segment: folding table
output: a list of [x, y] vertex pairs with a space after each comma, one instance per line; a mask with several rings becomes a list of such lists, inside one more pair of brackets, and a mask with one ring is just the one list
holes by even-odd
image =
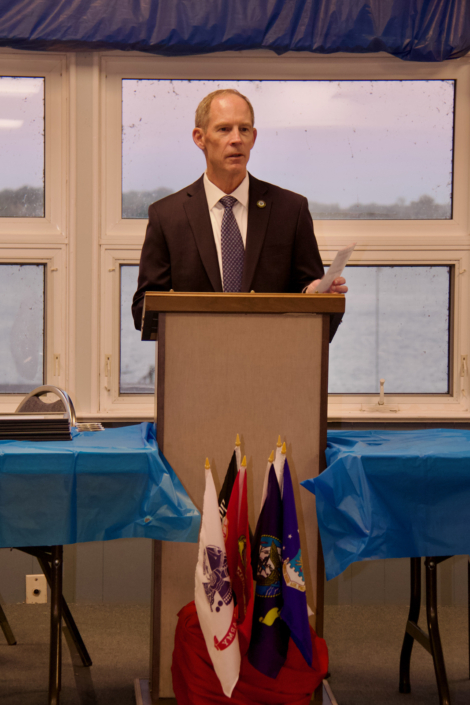
[[[70, 614], [62, 596], [62, 545], [67, 544], [135, 537], [143, 537], [166, 541], [197, 542], [200, 516], [174, 472], [158, 449], [154, 424], [143, 424], [95, 432], [79, 433], [72, 428], [73, 440], [52, 442], [0, 441], [0, 547], [15, 547], [37, 556], [51, 584], [51, 623], [49, 703], [53, 705], [59, 702], [61, 655], [61, 626], [62, 612], [70, 625]], [[79, 652], [86, 666], [86, 648], [77, 641], [78, 629], [70, 628]], [[7, 623], [2, 611], [0, 621], [4, 627]], [[4, 629], [7, 640], [11, 643], [11, 635]]]
[[[449, 705], [450, 699], [437, 621], [436, 571], [438, 563], [453, 555], [469, 555], [470, 548], [470, 430], [429, 429], [420, 431], [333, 431], [328, 433], [327, 468], [319, 477], [302, 482], [304, 486], [316, 495], [316, 509], [325, 562], [326, 576], [330, 579], [340, 574], [352, 562], [361, 560], [406, 557], [411, 558], [411, 600], [400, 664], [400, 692], [410, 692], [409, 670], [412, 647], [415, 639], [432, 654], [441, 705]], [[418, 626], [421, 584], [420, 557], [425, 557], [428, 635]]]

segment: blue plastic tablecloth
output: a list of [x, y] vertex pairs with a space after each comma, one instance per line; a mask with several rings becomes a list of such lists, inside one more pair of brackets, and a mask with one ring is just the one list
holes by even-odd
[[176, 475], [158, 448], [153, 424], [144, 424], [79, 434], [74, 428], [72, 441], [37, 442], [19, 441], [0, 441], [0, 547], [51, 545], [135, 537], [143, 537], [171, 541], [197, 542], [200, 516]]
[[316, 478], [305, 481], [301, 484], [315, 494], [318, 521], [325, 560], [327, 579], [335, 577], [354, 561], [388, 558], [470, 554], [470, 431], [434, 429], [420, 431], [333, 431], [328, 433], [327, 469]]

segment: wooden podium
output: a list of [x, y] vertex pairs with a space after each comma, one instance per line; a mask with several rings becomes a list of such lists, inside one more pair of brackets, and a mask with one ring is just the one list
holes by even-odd
[[[323, 625], [323, 567], [317, 528], [314, 496], [301, 488], [299, 483], [318, 474], [324, 468], [324, 451], [326, 447], [329, 327], [329, 314], [344, 312], [344, 295], [201, 293], [197, 294], [148, 292], [145, 297], [142, 340], [158, 340], [156, 356], [157, 381], [156, 402], [157, 438], [159, 446], [174, 469], [195, 505], [202, 511], [205, 457], [209, 458], [217, 489], [221, 487], [233, 451], [236, 434], [240, 433], [242, 454], [247, 456], [249, 516], [253, 532], [258, 518], [264, 476], [268, 459], [279, 435], [287, 444], [287, 456], [292, 475], [303, 555], [308, 602], [314, 613], [310, 623], [321, 636]], [[154, 575], [151, 650], [151, 700], [174, 697], [170, 671], [177, 615], [180, 609], [194, 598], [194, 577], [197, 558], [197, 544], [163, 543], [154, 541]]]

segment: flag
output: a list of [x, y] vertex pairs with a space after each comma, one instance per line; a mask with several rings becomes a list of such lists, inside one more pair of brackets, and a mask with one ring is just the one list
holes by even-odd
[[307, 608], [306, 590], [304, 576], [300, 540], [292, 481], [287, 460], [284, 456], [282, 511], [282, 588], [283, 606], [281, 612], [281, 619], [290, 627], [291, 636], [299, 650], [302, 654], [308, 666], [312, 666], [312, 643]]
[[283, 483], [284, 463], [286, 456], [287, 449], [285, 442], [280, 445], [281, 437], [279, 436], [277, 444], [274, 462], [274, 468], [278, 482], [280, 490], [281, 498], [283, 497]]
[[228, 569], [232, 584], [237, 611], [237, 622], [240, 651], [242, 656], [246, 653], [250, 642], [254, 599], [253, 592], [253, 576], [251, 564], [251, 545], [248, 518], [247, 483], [246, 470], [246, 458], [244, 458], [234, 484], [223, 527], [227, 556]]
[[283, 488], [283, 469], [286, 450], [286, 444], [281, 442], [281, 435], [278, 436], [275, 455], [273, 451], [269, 457], [263, 485], [260, 513], [262, 509], [267, 495], [269, 473], [272, 463], [274, 466], [282, 498]]
[[270, 467], [267, 494], [257, 525], [253, 547], [253, 561], [256, 586], [251, 640], [248, 652], [248, 659], [252, 666], [270, 678], [276, 678], [286, 659], [290, 629], [280, 617], [282, 605], [282, 502], [278, 483], [273, 465]]
[[[273, 451], [270, 455], [268, 459], [267, 466], [265, 473], [263, 487], [262, 492], [262, 496], [260, 510], [260, 515], [261, 513], [267, 496], [269, 475], [271, 467], [273, 464], [275, 456]], [[256, 569], [254, 567], [254, 574]]]
[[236, 439], [234, 452], [233, 452], [225, 478], [218, 498], [220, 517], [221, 521], [224, 521], [233, 487], [240, 467], [241, 461], [240, 439], [237, 433]]
[[[224, 479], [223, 485], [218, 497], [220, 518], [222, 523], [223, 532], [225, 538], [226, 528], [226, 515], [234, 485], [241, 465], [241, 460], [240, 441], [239, 434], [237, 434], [234, 452], [233, 452], [226, 475]], [[253, 535], [250, 527], [248, 525], [248, 531], [250, 542], [251, 544], [253, 540]]]
[[203, 505], [203, 512], [199, 544], [198, 560], [195, 578], [195, 603], [200, 624], [209, 654], [225, 695], [229, 698], [238, 680], [241, 660], [237, 629], [237, 621], [227, 563], [227, 558], [219, 513], [217, 494], [208, 460], [206, 460], [205, 478], [206, 482]]

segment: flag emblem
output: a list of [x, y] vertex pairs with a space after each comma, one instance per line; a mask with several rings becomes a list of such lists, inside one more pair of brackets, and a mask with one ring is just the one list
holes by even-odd
[[229, 605], [232, 600], [232, 590], [228, 571], [226, 554], [217, 546], [209, 545], [204, 548], [203, 572], [208, 581], [203, 583], [204, 590], [212, 613], [216, 595], [219, 594], [220, 598], [215, 609], [218, 613], [224, 604]]
[[241, 535], [238, 539], [238, 546], [240, 558], [242, 563], [243, 567], [246, 567], [246, 548], [247, 540], [245, 535]]
[[281, 569], [282, 565], [281, 552], [281, 542], [275, 537], [267, 535], [262, 535], [260, 543], [257, 576], [256, 594], [262, 597], [275, 597], [281, 594]]
[[303, 565], [300, 547], [296, 555], [293, 559], [286, 558], [283, 563], [283, 576], [287, 586], [300, 591], [305, 592], [306, 590], [303, 572]]

